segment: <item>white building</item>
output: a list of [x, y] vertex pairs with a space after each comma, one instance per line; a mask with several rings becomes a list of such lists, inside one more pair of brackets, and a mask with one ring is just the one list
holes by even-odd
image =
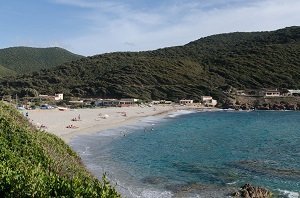
[[155, 105], [160, 104], [160, 101], [156, 100], [154, 101], [152, 101], [151, 104]]
[[129, 106], [134, 105], [137, 101], [138, 103], [138, 99], [130, 98], [123, 98], [119, 100], [119, 105], [122, 106]]
[[53, 95], [55, 96], [51, 95], [44, 95], [40, 94], [39, 97], [39, 98], [49, 100], [55, 100], [56, 101], [63, 100], [63, 93], [59, 93], [57, 94]]
[[103, 99], [102, 102], [102, 106], [118, 106], [119, 104], [119, 100], [115, 99]]
[[160, 100], [160, 104], [172, 104], [172, 101], [164, 100]]
[[57, 102], [59, 100], [63, 100], [63, 94], [62, 93], [58, 93], [57, 95], [56, 93], [54, 98]]
[[204, 105], [206, 106], [215, 107], [217, 104], [217, 100], [215, 100], [210, 96], [201, 96], [201, 100]]
[[287, 96], [288, 95], [289, 96], [298, 95], [299, 97], [300, 93], [300, 90], [288, 90]]
[[280, 90], [279, 92], [276, 88], [275, 90], [266, 90], [264, 96], [269, 97], [279, 97], [281, 95], [280, 92]]
[[187, 104], [192, 104], [193, 102], [193, 100], [188, 100], [182, 99], [184, 100], [180, 100], [179, 103], [180, 104], [186, 105]]
[[76, 104], [83, 104], [84, 101], [82, 100], [72, 100], [74, 101], [69, 101], [69, 103]]

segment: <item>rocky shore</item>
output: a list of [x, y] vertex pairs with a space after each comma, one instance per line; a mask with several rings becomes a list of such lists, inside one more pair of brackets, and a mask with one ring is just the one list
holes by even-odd
[[251, 184], [244, 184], [246, 185], [242, 186], [240, 190], [236, 192], [234, 192], [232, 196], [234, 197], [247, 198], [271, 198], [273, 193], [266, 189], [265, 188], [252, 186]]
[[239, 96], [231, 99], [225, 102], [222, 106], [222, 108], [229, 108], [237, 110], [288, 110], [299, 111], [300, 109], [300, 97], [275, 97], [271, 98], [259, 97], [253, 97]]

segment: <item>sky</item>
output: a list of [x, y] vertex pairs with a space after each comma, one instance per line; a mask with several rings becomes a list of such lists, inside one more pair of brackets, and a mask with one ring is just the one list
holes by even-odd
[[0, 0], [0, 48], [19, 46], [44, 47], [61, 47], [75, 53], [87, 56], [118, 51], [142, 51], [174, 46], [183, 45], [199, 38], [215, 34], [232, 32], [269, 31], [291, 26], [300, 26], [300, 0]]

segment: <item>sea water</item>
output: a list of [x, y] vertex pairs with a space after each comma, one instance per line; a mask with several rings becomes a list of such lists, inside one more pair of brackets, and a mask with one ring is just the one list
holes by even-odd
[[100, 178], [104, 172], [114, 186], [126, 197], [228, 197], [234, 190], [246, 183], [264, 187], [271, 190], [281, 197], [299, 197], [300, 189], [300, 112], [259, 111], [247, 112], [196, 112], [182, 111], [163, 117], [149, 117], [140, 121], [135, 125], [118, 128], [92, 135], [76, 137], [70, 144], [80, 155], [91, 172]]

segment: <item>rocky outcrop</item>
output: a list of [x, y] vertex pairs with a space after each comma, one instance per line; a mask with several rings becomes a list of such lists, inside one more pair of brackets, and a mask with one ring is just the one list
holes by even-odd
[[268, 190], [264, 188], [260, 187], [255, 187], [250, 184], [245, 184], [245, 185], [241, 187], [241, 189], [237, 192], [233, 193], [232, 197], [249, 198], [270, 198], [272, 197], [272, 193]]

